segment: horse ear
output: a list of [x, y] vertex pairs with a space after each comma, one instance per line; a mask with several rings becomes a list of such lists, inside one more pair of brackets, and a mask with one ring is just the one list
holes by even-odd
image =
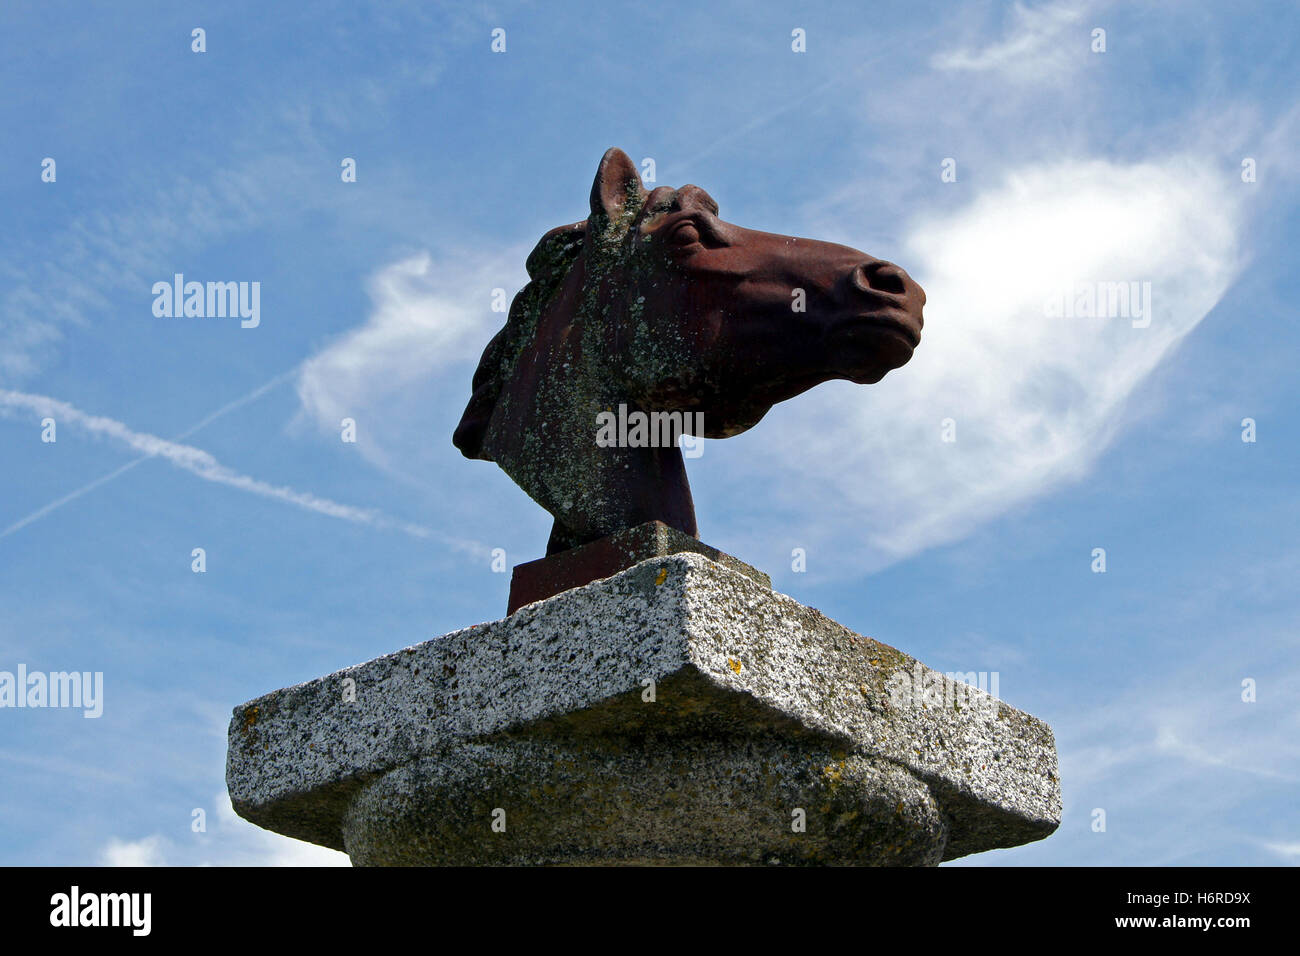
[[647, 195], [635, 165], [623, 151], [617, 148], [609, 148], [602, 158], [591, 190], [590, 205], [593, 218], [604, 216], [609, 223], [617, 222], [624, 214], [631, 199], [639, 206]]

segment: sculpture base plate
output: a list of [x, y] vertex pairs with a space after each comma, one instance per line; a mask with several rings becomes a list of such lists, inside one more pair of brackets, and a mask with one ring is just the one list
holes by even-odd
[[513, 570], [507, 612], [512, 614], [521, 607], [619, 573], [645, 560], [675, 553], [697, 553], [744, 575], [770, 589], [771, 581], [767, 574], [660, 521], [650, 521], [584, 545], [516, 566]]

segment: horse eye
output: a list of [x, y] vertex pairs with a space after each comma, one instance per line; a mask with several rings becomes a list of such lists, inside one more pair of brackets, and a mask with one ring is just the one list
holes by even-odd
[[672, 234], [672, 240], [675, 245], [684, 246], [690, 245], [700, 241], [700, 235], [696, 226], [690, 222], [686, 222], [679, 226]]

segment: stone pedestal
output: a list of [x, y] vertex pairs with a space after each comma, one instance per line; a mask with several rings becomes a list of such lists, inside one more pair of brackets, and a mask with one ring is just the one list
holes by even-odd
[[679, 553], [647, 559], [620, 573], [524, 607], [504, 620], [467, 628], [295, 687], [277, 691], [236, 708], [230, 725], [227, 783], [238, 814], [275, 832], [345, 851], [357, 865], [553, 864], [809, 864], [922, 865], [1044, 838], [1058, 826], [1061, 808], [1054, 737], [1043, 722], [926, 668], [904, 653], [862, 636], [700, 553]]

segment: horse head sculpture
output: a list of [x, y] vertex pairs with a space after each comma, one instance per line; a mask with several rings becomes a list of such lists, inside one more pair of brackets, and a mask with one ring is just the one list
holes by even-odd
[[719, 219], [718, 204], [699, 186], [644, 188], [633, 162], [619, 149], [609, 149], [601, 160], [591, 192], [588, 219], [548, 231], [526, 261], [530, 282], [514, 297], [505, 326], [487, 345], [474, 376], [472, 397], [452, 440], [466, 457], [493, 461], [556, 519], [546, 553], [553, 554], [655, 519], [698, 538], [695, 514], [681, 450], [676, 441], [597, 442], [602, 413], [668, 414], [680, 433], [707, 438], [731, 437], [754, 426], [772, 406], [833, 378], [871, 385], [909, 360], [920, 341], [925, 293], [902, 269], [849, 247], [745, 229]]

